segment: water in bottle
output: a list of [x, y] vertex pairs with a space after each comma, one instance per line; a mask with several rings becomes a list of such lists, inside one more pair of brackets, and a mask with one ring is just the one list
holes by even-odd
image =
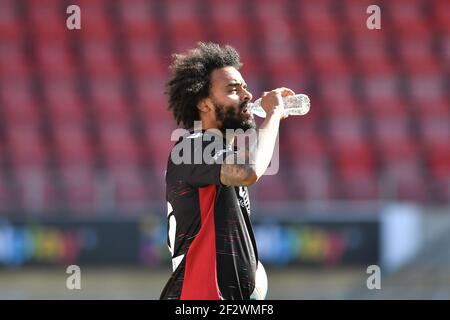
[[[289, 115], [304, 115], [308, 113], [310, 109], [310, 100], [308, 96], [304, 94], [298, 94], [296, 95], [283, 97], [284, 107], [284, 116]], [[266, 113], [262, 107], [261, 102], [262, 98], [258, 98], [255, 102], [247, 104], [247, 110], [257, 116], [264, 118], [266, 117]]]

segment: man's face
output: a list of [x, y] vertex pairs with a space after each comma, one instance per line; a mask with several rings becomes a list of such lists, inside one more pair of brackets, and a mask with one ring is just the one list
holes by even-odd
[[212, 72], [211, 79], [210, 99], [215, 108], [215, 113], [218, 129], [224, 131], [227, 129], [241, 129], [245, 130], [256, 127], [255, 122], [252, 114], [247, 111], [247, 104], [252, 98], [252, 94], [247, 89], [247, 85], [243, 79], [239, 71], [233, 67], [224, 67], [226, 68], [216, 69]]

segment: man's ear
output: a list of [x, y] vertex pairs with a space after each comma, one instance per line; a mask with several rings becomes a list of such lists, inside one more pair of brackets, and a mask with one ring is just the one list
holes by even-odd
[[213, 110], [213, 107], [208, 98], [204, 98], [206, 99], [202, 99], [197, 105], [197, 108], [199, 111], [200, 112], [208, 113], [209, 111]]

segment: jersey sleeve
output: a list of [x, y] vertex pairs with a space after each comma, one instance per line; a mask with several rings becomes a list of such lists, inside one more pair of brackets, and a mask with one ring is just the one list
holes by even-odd
[[190, 185], [194, 187], [200, 187], [213, 184], [214, 185], [221, 185], [220, 178], [221, 167], [224, 162], [226, 157], [233, 153], [233, 150], [224, 148], [223, 141], [213, 139], [210, 141], [204, 141], [200, 136], [200, 141], [192, 139], [191, 143], [189, 145], [191, 152], [189, 156], [184, 159], [189, 160], [175, 166], [179, 176]]

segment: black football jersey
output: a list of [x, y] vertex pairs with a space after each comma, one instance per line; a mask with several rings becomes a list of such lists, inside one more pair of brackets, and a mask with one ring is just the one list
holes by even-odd
[[[177, 154], [185, 156], [183, 163], [169, 156], [166, 174], [166, 197], [168, 209], [168, 244], [172, 257], [173, 273], [163, 290], [160, 299], [218, 300], [223, 299], [249, 299], [255, 285], [255, 275], [258, 259], [255, 239], [250, 219], [250, 203], [247, 188], [242, 186], [226, 186], [220, 183], [221, 164], [227, 156], [235, 152], [231, 147], [227, 148], [225, 140], [219, 135], [204, 130], [190, 132], [181, 137], [171, 151], [177, 150]], [[209, 160], [199, 155], [210, 155]], [[210, 148], [213, 144], [221, 148]]]

